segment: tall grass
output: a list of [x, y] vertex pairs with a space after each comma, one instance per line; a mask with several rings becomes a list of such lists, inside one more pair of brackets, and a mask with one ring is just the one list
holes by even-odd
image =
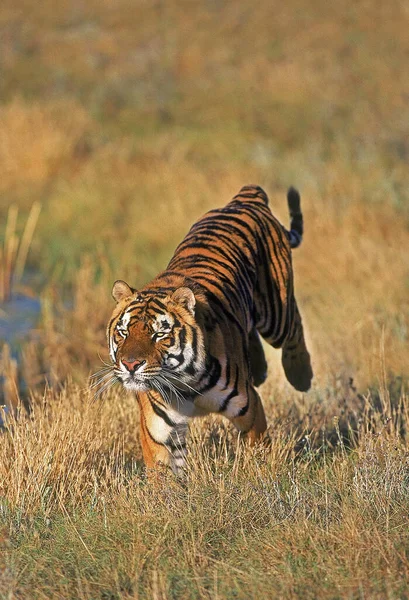
[[[79, 598], [84, 599], [358, 598], [395, 599], [408, 597], [408, 364], [409, 360], [408, 139], [407, 8], [398, 0], [384, 4], [293, 0], [289, 3], [207, 2], [134, 3], [130, 0], [79, 3], [43, 2], [30, 11], [23, 2], [5, 0], [0, 7], [0, 214], [3, 218], [0, 269], [0, 302], [20, 289], [25, 265], [42, 276], [34, 279], [32, 292], [41, 298], [42, 318], [16, 358], [5, 345], [0, 363], [5, 402], [14, 410], [3, 413], [4, 429], [0, 437], [0, 597], [11, 599]], [[106, 357], [105, 326], [112, 308], [111, 283], [121, 277], [138, 288], [159, 272], [192, 223], [208, 209], [225, 204], [244, 184], [252, 182], [265, 186], [273, 212], [287, 225], [286, 190], [290, 184], [300, 188], [305, 221], [304, 245], [294, 253], [296, 293], [305, 325], [315, 373], [312, 392], [297, 395], [283, 378], [279, 355], [268, 347], [269, 377], [261, 391], [270, 427], [263, 447], [246, 448], [227, 424], [213, 417], [192, 424], [186, 479], [180, 482], [164, 472], [147, 481], [142, 462], [135, 399], [116, 387], [95, 404], [90, 396], [89, 376]], [[18, 226], [18, 215], [27, 217], [25, 228]]]
[[[186, 478], [182, 483], [166, 473], [147, 482], [142, 472], [140, 447], [136, 440], [137, 413], [134, 400], [111, 392], [102, 405], [91, 402], [89, 393], [70, 386], [60, 396], [44, 395], [31, 418], [10, 424], [1, 444], [0, 485], [2, 518], [9, 547], [7, 555], [7, 583], [10, 597], [119, 598], [193, 598], [236, 597], [325, 598], [346, 597], [397, 598], [406, 595], [409, 567], [406, 552], [408, 541], [407, 516], [407, 445], [400, 433], [408, 425], [407, 398], [400, 397], [400, 423], [380, 412], [369, 398], [356, 430], [353, 451], [345, 449], [341, 437], [331, 445], [319, 421], [315, 422], [321, 439], [317, 446], [300, 445], [295, 430], [295, 415], [290, 413], [284, 397], [276, 406], [267, 401], [267, 413], [271, 423], [266, 446], [253, 449], [246, 448], [220, 421], [210, 418], [192, 429]], [[279, 419], [276, 410], [285, 412]]]
[[0, 247], [0, 302], [4, 302], [10, 299], [12, 292], [13, 285], [17, 285], [21, 282], [28, 254], [41, 209], [41, 205], [35, 201], [30, 210], [20, 239], [17, 232], [18, 206], [11, 205], [8, 212], [4, 236], [3, 247]]

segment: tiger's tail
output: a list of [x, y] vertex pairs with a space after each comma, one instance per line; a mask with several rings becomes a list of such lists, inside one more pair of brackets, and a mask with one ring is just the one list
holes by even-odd
[[296, 248], [301, 244], [303, 233], [303, 218], [300, 206], [300, 196], [298, 191], [294, 188], [290, 187], [287, 194], [287, 198], [290, 217], [290, 231], [287, 232], [291, 248]]

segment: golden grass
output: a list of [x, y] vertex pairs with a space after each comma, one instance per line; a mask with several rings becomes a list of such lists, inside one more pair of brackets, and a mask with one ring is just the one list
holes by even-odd
[[[72, 4], [41, 2], [34, 8], [23, 0], [5, 0], [0, 9], [0, 96], [0, 212], [4, 223], [0, 283], [4, 300], [27, 266], [41, 277], [33, 283], [42, 301], [41, 321], [16, 353], [5, 345], [1, 358], [3, 401], [16, 410], [29, 402], [32, 413], [4, 414], [6, 429], [0, 437], [0, 598], [156, 599], [287, 598], [405, 598], [408, 594], [408, 421], [407, 388], [409, 355], [408, 144], [407, 8], [398, 0], [383, 5], [294, 0], [287, 4], [216, 1], [201, 5], [192, 2], [136, 3], [126, 0]], [[160, 271], [192, 223], [208, 209], [226, 203], [245, 183], [260, 183], [270, 195], [272, 211], [287, 225], [286, 190], [290, 184], [300, 188], [305, 219], [304, 245], [294, 253], [296, 292], [306, 327], [315, 373], [312, 392], [297, 395], [283, 378], [278, 352], [267, 349], [270, 375], [262, 391], [269, 427], [266, 446], [252, 450], [242, 446], [228, 426], [213, 417], [193, 423], [186, 482], [165, 475], [148, 483], [142, 466], [135, 401], [118, 388], [93, 404], [87, 381], [106, 356], [105, 325], [112, 308], [111, 285], [119, 277], [139, 287]], [[19, 234], [18, 215], [28, 218], [25, 233]]]
[[64, 170], [67, 159], [72, 158], [79, 140], [85, 135], [89, 121], [85, 112], [77, 103], [67, 101], [27, 104], [21, 99], [15, 99], [10, 104], [0, 107], [0, 193], [21, 193], [27, 187], [34, 189], [47, 185], [61, 169]]
[[[154, 597], [173, 598], [255, 597], [312, 598], [357, 597], [363, 589], [371, 598], [400, 597], [407, 592], [408, 560], [406, 554], [408, 535], [406, 522], [408, 453], [400, 432], [408, 426], [407, 399], [402, 395], [399, 411], [381, 413], [368, 402], [358, 426], [353, 451], [346, 450], [340, 433], [334, 447], [324, 435], [318, 447], [299, 444], [294, 430], [295, 418], [282, 397], [277, 406], [267, 403], [270, 425], [268, 445], [250, 451], [220, 421], [211, 418], [192, 428], [186, 481], [178, 482], [169, 474], [147, 482], [142, 473], [140, 449], [136, 441], [137, 414], [134, 398], [111, 393], [102, 404], [92, 403], [89, 392], [70, 386], [58, 396], [46, 392], [30, 418], [12, 422], [1, 440], [0, 490], [6, 539], [12, 544], [7, 554], [7, 588], [12, 597], [78, 597], [150, 598]], [[277, 409], [287, 414], [277, 418]]]
[[0, 302], [4, 302], [10, 299], [13, 287], [21, 283], [30, 247], [41, 209], [41, 205], [36, 201], [31, 208], [20, 240], [17, 230], [18, 208], [15, 204], [9, 207], [4, 237], [3, 247], [0, 247]]

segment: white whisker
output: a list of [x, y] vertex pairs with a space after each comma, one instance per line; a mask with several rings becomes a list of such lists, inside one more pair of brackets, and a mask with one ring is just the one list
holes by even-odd
[[169, 404], [170, 404], [170, 400], [169, 396], [164, 388], [158, 380], [152, 379], [151, 383], [154, 388], [155, 389], [159, 392], [165, 401]]
[[96, 379], [90, 385], [90, 389], [93, 389], [103, 383], [109, 379], [113, 377], [113, 375], [112, 370], [109, 372], [104, 374], [100, 377], [97, 380], [95, 376], [91, 379]]
[[182, 405], [185, 401], [185, 399], [178, 389], [173, 385], [173, 383], [168, 380], [162, 375], [158, 375], [156, 379], [159, 380], [163, 388], [163, 385], [167, 387], [171, 393], [173, 393], [176, 398], [179, 407], [180, 402]]
[[111, 379], [104, 383], [104, 384], [94, 395], [94, 399], [96, 399], [101, 396], [104, 392], [111, 388], [116, 382], [116, 378], [115, 377], [111, 377], [113, 378]]
[[90, 375], [89, 380], [91, 381], [96, 379], [101, 376], [104, 376], [110, 373], [112, 373], [113, 369], [111, 368], [105, 368], [107, 369], [102, 369]]
[[99, 373], [103, 373], [108, 371], [112, 371], [114, 367], [114, 365], [113, 365], [109, 367], [103, 367], [100, 369], [99, 369], [94, 373], [90, 376], [92, 377], [99, 374]]
[[168, 379], [170, 378], [179, 383], [185, 386], [198, 395], [203, 395], [199, 391], [194, 388], [189, 384], [178, 378], [176, 373], [173, 372], [166, 369], [163, 369], [163, 373], [166, 374], [166, 378]]

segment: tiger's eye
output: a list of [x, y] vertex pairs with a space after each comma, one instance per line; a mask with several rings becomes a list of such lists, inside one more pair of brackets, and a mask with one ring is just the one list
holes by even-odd
[[152, 337], [154, 340], [155, 341], [159, 339], [161, 339], [167, 335], [167, 333], [165, 332], [156, 332]]

